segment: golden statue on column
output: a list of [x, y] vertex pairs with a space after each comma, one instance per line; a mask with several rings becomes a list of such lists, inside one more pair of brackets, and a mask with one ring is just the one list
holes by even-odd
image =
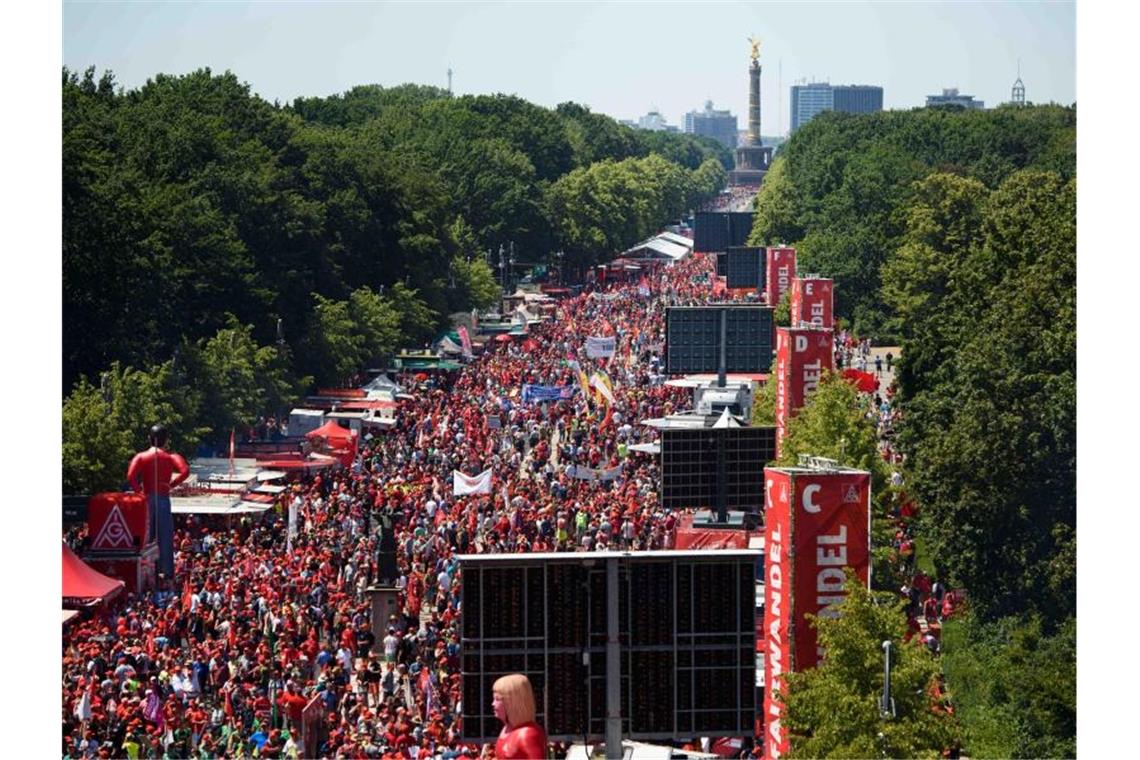
[[759, 61], [760, 51], [761, 40], [751, 35], [748, 39], [751, 46], [751, 58], [754, 63]]

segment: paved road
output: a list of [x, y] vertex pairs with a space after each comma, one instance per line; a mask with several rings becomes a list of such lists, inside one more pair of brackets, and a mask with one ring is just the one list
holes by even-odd
[[[871, 347], [870, 354], [866, 366], [866, 371], [874, 373], [875, 369], [875, 361], [876, 357], [882, 357], [883, 361], [882, 373], [877, 377], [880, 381], [880, 391], [883, 392], [889, 387], [894, 378], [895, 365], [902, 352], [901, 347], [895, 346], [893, 347]], [[893, 358], [891, 370], [887, 370], [886, 353], [892, 354]]]

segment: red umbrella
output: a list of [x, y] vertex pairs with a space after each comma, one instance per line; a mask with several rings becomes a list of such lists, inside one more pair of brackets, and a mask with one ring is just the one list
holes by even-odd
[[427, 374], [421, 372], [414, 375], [414, 382], [425, 382], [428, 378]]
[[494, 340], [501, 343], [510, 342], [512, 339], [512, 335], [505, 333], [495, 335]]
[[854, 384], [859, 391], [865, 393], [873, 393], [879, 388], [880, 384], [873, 374], [851, 368], [843, 370], [842, 375], [845, 379]]

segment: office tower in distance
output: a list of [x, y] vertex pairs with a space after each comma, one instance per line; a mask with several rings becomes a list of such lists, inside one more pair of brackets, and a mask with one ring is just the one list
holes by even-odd
[[849, 113], [872, 113], [882, 111], [883, 107], [883, 88], [878, 86], [864, 85], [842, 85], [833, 87], [833, 110]]
[[871, 113], [881, 111], [883, 106], [883, 87], [868, 85], [841, 85], [833, 86], [828, 83], [815, 82], [791, 87], [791, 119], [790, 128], [793, 132], [821, 112], [831, 110], [850, 113]]
[[645, 115], [639, 118], [637, 125], [640, 129], [654, 131], [679, 132], [678, 127], [667, 124], [665, 118], [654, 108]]
[[833, 108], [834, 99], [832, 87], [827, 83], [811, 83], [800, 85], [792, 85], [791, 90], [791, 96], [790, 131], [794, 132], [801, 126], [819, 113]]
[[713, 138], [729, 149], [734, 149], [737, 145], [737, 117], [728, 110], [718, 110], [713, 108], [713, 104], [711, 100], [705, 102], [704, 111], [691, 111], [685, 114], [684, 132]]
[[944, 88], [941, 95], [929, 95], [926, 99], [926, 107], [939, 106], [960, 106], [969, 109], [984, 109], [984, 102], [969, 95], [960, 94], [958, 88]]

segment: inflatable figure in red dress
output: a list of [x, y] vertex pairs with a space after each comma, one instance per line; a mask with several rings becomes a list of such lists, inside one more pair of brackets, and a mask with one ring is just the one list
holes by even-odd
[[492, 705], [494, 716], [505, 724], [495, 746], [495, 757], [499, 760], [543, 760], [546, 756], [547, 739], [545, 730], [535, 722], [535, 702], [532, 687], [527, 676], [520, 674], [511, 674], [499, 678], [493, 685], [493, 700]]

